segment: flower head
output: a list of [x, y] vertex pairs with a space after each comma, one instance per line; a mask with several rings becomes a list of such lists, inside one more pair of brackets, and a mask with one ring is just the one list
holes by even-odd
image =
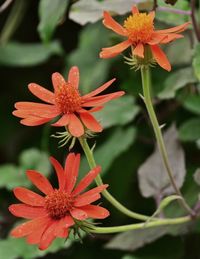
[[132, 14], [124, 22], [123, 27], [113, 19], [107, 11], [104, 12], [104, 17], [103, 24], [108, 28], [112, 30], [118, 34], [127, 38], [128, 39], [112, 47], [105, 48], [104, 47], [100, 53], [100, 58], [110, 58], [115, 56], [119, 54], [129, 47], [131, 47], [133, 56], [141, 58], [145, 58], [144, 54], [145, 52], [145, 47], [148, 46], [150, 47], [153, 57], [160, 66], [169, 72], [171, 70], [171, 66], [166, 56], [159, 46], [159, 44], [165, 44], [177, 39], [184, 37], [179, 33], [184, 31], [191, 22], [188, 22], [178, 26], [163, 30], [155, 30], [154, 26], [154, 22], [155, 12], [153, 11], [148, 14], [139, 12], [135, 5], [132, 9]]
[[93, 205], [91, 204], [100, 198], [100, 192], [104, 190], [109, 185], [102, 185], [85, 192], [84, 191], [99, 173], [101, 169], [99, 165], [92, 170], [75, 186], [78, 174], [80, 159], [80, 155], [78, 154], [70, 153], [66, 160], [64, 169], [57, 160], [51, 157], [50, 160], [55, 169], [58, 180], [58, 188], [53, 188], [51, 184], [46, 177], [36, 171], [30, 170], [27, 171], [27, 176], [30, 180], [44, 195], [41, 195], [22, 187], [18, 187], [14, 189], [14, 195], [23, 203], [14, 204], [9, 207], [10, 212], [15, 216], [24, 218], [30, 220], [13, 229], [10, 234], [14, 237], [26, 237], [27, 242], [30, 244], [37, 244], [41, 250], [48, 248], [52, 241], [57, 237], [66, 238], [68, 237], [69, 229], [78, 222], [84, 221], [89, 218], [98, 219], [102, 219], [109, 216], [109, 212], [104, 208], [98, 205]]
[[16, 109], [13, 113], [16, 117], [22, 118], [21, 123], [28, 126], [35, 126], [43, 124], [53, 119], [58, 116], [61, 116], [56, 123], [52, 124], [54, 126], [66, 126], [70, 134], [75, 137], [80, 137], [85, 133], [85, 129], [88, 129], [93, 132], [101, 132], [103, 129], [91, 113], [101, 110], [106, 102], [124, 95], [124, 91], [101, 95], [97, 95], [109, 87], [115, 80], [114, 78], [88, 94], [81, 96], [78, 89], [79, 81], [79, 68], [75, 66], [70, 69], [67, 81], [57, 72], [52, 74], [52, 81], [54, 89], [54, 93], [35, 83], [31, 83], [28, 85], [29, 89], [35, 96], [48, 104], [31, 102], [18, 102], [14, 104]]

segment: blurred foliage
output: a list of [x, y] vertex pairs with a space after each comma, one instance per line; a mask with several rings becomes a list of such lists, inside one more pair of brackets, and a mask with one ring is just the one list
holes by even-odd
[[[140, 74], [132, 70], [125, 64], [122, 56], [107, 60], [99, 60], [99, 52], [101, 48], [120, 42], [120, 39], [102, 25], [102, 13], [105, 9], [115, 14], [118, 21], [127, 16], [133, 4], [137, 2], [140, 9], [150, 11], [155, 1], [149, 0], [134, 1], [130, 0], [80, 0], [76, 1], [64, 0], [42, 0], [38, 1], [14, 0], [0, 15], [1, 32], [0, 39], [1, 98], [0, 107], [1, 129], [0, 156], [1, 161], [0, 175], [0, 258], [10, 259], [47, 258], [96, 259], [100, 258], [131, 259], [199, 259], [200, 226], [198, 221], [174, 227], [162, 227], [111, 235], [86, 236], [82, 243], [74, 241], [73, 236], [68, 240], [57, 239], [48, 250], [41, 252], [34, 246], [27, 245], [24, 239], [13, 239], [9, 237], [9, 232], [16, 220], [7, 210], [8, 205], [16, 201], [11, 192], [12, 188], [18, 186], [31, 186], [25, 175], [26, 169], [35, 169], [47, 175], [54, 181], [54, 176], [50, 174], [52, 170], [48, 159], [49, 153], [62, 162], [68, 152], [68, 147], [58, 149], [57, 141], [49, 136], [57, 130], [49, 126], [26, 127], [19, 124], [19, 120], [11, 115], [15, 101], [26, 100], [36, 101], [27, 90], [27, 83], [35, 82], [52, 90], [51, 75], [56, 70], [66, 75], [71, 66], [76, 65], [80, 68], [80, 90], [84, 95], [112, 78], [118, 78], [109, 91], [125, 90], [127, 94], [123, 97], [110, 103], [101, 111], [95, 114], [105, 128], [102, 134], [97, 135], [89, 141], [94, 148], [94, 154], [97, 164], [101, 165], [104, 182], [109, 184], [109, 191], [125, 205], [129, 208], [151, 216], [169, 189], [167, 179], [160, 174], [162, 170], [151, 126], [148, 119], [144, 105], [138, 94], [142, 92]], [[172, 163], [175, 168], [179, 185], [189, 204], [193, 207], [197, 201], [200, 190], [199, 182], [200, 128], [200, 46], [195, 37], [192, 26], [184, 33], [185, 37], [164, 47], [173, 69], [169, 74], [158, 67], [152, 69], [152, 92], [160, 124], [166, 123], [166, 127], [163, 128]], [[157, 5], [155, 27], [160, 29], [183, 23], [190, 19], [190, 6], [188, 0], [158, 0]], [[111, 217], [103, 221], [104, 226], [111, 226], [131, 223], [131, 220], [121, 215], [103, 199], [101, 200], [111, 212]], [[173, 201], [162, 212], [165, 216], [174, 217], [184, 214], [177, 201]], [[80, 172], [80, 178], [90, 169], [83, 154]], [[73, 151], [80, 152], [80, 147], [77, 142]], [[153, 187], [153, 192], [146, 194]]]

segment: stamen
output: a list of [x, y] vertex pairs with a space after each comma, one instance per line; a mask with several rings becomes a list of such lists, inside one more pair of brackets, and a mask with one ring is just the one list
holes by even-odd
[[76, 111], [81, 108], [81, 98], [79, 93], [78, 90], [69, 83], [65, 83], [67, 84], [65, 86], [61, 86], [57, 92], [55, 94], [56, 96], [55, 101], [56, 99], [56, 103], [63, 114], [72, 113]]
[[45, 197], [45, 203], [44, 207], [49, 215], [52, 219], [60, 219], [64, 217], [68, 214], [70, 209], [72, 209], [73, 203], [73, 197], [72, 197], [65, 192], [60, 190], [56, 190], [53, 192]]
[[153, 20], [150, 14], [140, 13], [138, 14], [131, 15], [125, 20], [124, 25], [124, 27], [127, 31], [129, 39], [134, 43], [132, 44], [136, 44], [139, 42], [145, 43], [149, 41], [151, 38], [152, 34], [154, 30]]

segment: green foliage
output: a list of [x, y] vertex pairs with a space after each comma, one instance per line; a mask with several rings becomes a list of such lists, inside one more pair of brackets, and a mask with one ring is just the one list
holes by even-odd
[[195, 141], [199, 139], [200, 139], [200, 118], [193, 118], [186, 121], [180, 126], [179, 131], [179, 135], [181, 140], [184, 141]]
[[48, 155], [47, 154], [36, 149], [30, 148], [32, 149], [25, 150], [20, 154], [19, 159], [19, 166], [18, 166], [11, 164], [7, 164], [0, 166], [0, 176], [1, 174], [0, 188], [8, 188], [6, 189], [11, 190], [15, 187], [21, 186], [25, 186], [27, 187], [31, 186], [31, 182], [27, 179], [25, 171], [28, 169], [41, 171], [42, 174], [47, 175], [50, 173], [50, 163], [48, 159]]
[[193, 95], [188, 95], [184, 101], [183, 105], [184, 107], [185, 108], [191, 112], [196, 114], [199, 115], [200, 115], [200, 107], [199, 109], [200, 103], [200, 95], [196, 95], [192, 94]]
[[195, 74], [199, 81], [200, 81], [200, 44], [197, 44], [194, 51], [193, 63], [192, 63], [194, 71]]
[[135, 104], [135, 99], [130, 96], [125, 96], [118, 99], [114, 100], [106, 105], [103, 110], [99, 111], [98, 113], [94, 114], [95, 116], [101, 123], [104, 128], [108, 128], [112, 126], [121, 125], [125, 125], [133, 120], [139, 112], [139, 108], [140, 107]]
[[40, 43], [23, 43], [11, 42], [5, 45], [0, 46], [0, 63], [1, 65], [12, 66], [18, 66], [22, 67], [27, 66], [31, 66], [38, 65], [42, 63], [47, 61], [52, 55], [60, 55], [63, 53], [60, 45], [58, 41], [54, 41], [46, 45], [44, 45]]
[[79, 45], [77, 49], [73, 51], [67, 56], [66, 61], [66, 70], [69, 71], [70, 67], [76, 64], [80, 68], [81, 80], [80, 91], [85, 94], [96, 88], [101, 84], [104, 83], [108, 75], [111, 62], [110, 60], [106, 61], [99, 59], [100, 48], [106, 44], [109, 33], [104, 29], [100, 23], [89, 25], [84, 28], [80, 35]]
[[38, 31], [42, 40], [45, 42], [48, 42], [51, 38], [56, 27], [61, 21], [61, 20], [64, 16], [68, 4], [68, 0], [52, 0], [54, 1], [48, 0], [40, 0], [39, 7], [39, 14], [40, 22], [38, 26]]

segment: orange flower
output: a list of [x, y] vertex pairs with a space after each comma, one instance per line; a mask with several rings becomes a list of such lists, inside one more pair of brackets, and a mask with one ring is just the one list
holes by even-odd
[[78, 154], [70, 153], [66, 159], [65, 168], [63, 168], [57, 160], [51, 157], [50, 160], [55, 169], [58, 180], [58, 189], [54, 189], [48, 179], [38, 172], [31, 170], [27, 170], [27, 176], [31, 181], [45, 196], [36, 193], [25, 188], [19, 187], [14, 189], [14, 195], [23, 203], [14, 204], [9, 207], [10, 212], [15, 216], [25, 218], [30, 220], [18, 226], [11, 231], [11, 235], [14, 237], [26, 237], [27, 242], [30, 244], [37, 244], [41, 250], [48, 248], [49, 246], [56, 237], [67, 238], [68, 236], [69, 228], [75, 225], [75, 221], [82, 221], [88, 218], [99, 219], [103, 219], [109, 216], [109, 212], [104, 208], [100, 206], [90, 204], [100, 198], [100, 192], [104, 190], [109, 185], [101, 185], [83, 193], [84, 189], [88, 187], [89, 185], [99, 173], [101, 169], [98, 165], [85, 176], [76, 187], [74, 187], [77, 179], [80, 161], [80, 155]]
[[123, 91], [97, 96], [100, 93], [109, 87], [115, 80], [115, 78], [102, 85], [102, 86], [93, 91], [88, 94], [81, 96], [78, 89], [79, 81], [79, 68], [75, 66], [70, 69], [67, 82], [58, 72], [52, 74], [52, 81], [54, 89], [54, 93], [34, 83], [30, 83], [28, 86], [30, 91], [37, 97], [48, 104], [29, 102], [18, 102], [14, 104], [16, 109], [12, 114], [22, 119], [21, 124], [29, 126], [37, 126], [45, 123], [60, 115], [62, 117], [55, 123], [51, 125], [56, 126], [67, 126], [71, 135], [75, 137], [81, 137], [85, 132], [84, 127], [94, 132], [102, 132], [102, 127], [93, 116], [92, 113], [100, 110], [106, 102], [124, 95]]
[[154, 22], [155, 12], [153, 11], [148, 14], [139, 12], [135, 5], [132, 9], [132, 14], [124, 22], [123, 27], [112, 18], [109, 13], [105, 11], [104, 16], [103, 24], [108, 28], [120, 35], [128, 38], [128, 39], [112, 47], [107, 48], [103, 48], [100, 54], [100, 58], [110, 58], [115, 56], [119, 54], [126, 49], [131, 46], [133, 49], [133, 54], [141, 58], [144, 58], [144, 47], [149, 45], [152, 52], [154, 58], [159, 65], [166, 70], [169, 71], [171, 70], [171, 66], [166, 56], [159, 46], [158, 44], [165, 44], [177, 39], [184, 37], [180, 33], [186, 29], [190, 22], [185, 23], [179, 26], [178, 26], [163, 30], [155, 30], [154, 26]]

